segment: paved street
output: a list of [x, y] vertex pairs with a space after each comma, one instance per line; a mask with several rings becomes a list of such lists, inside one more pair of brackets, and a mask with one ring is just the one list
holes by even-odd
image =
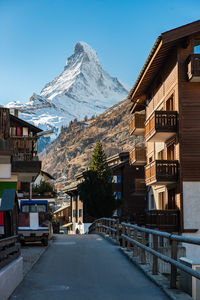
[[23, 258], [23, 274], [24, 276], [30, 271], [32, 267], [40, 257], [46, 249], [40, 242], [36, 243], [26, 243], [26, 245], [21, 247], [21, 254]]
[[60, 300], [58, 299], [81, 300], [116, 300], [120, 299], [131, 300], [137, 299], [144, 300], [163, 300], [168, 299], [161, 291], [160, 289], [144, 276], [142, 272], [133, 265], [119, 252], [118, 248], [97, 235], [74, 235], [70, 236], [64, 235], [56, 235], [56, 239], [43, 255], [11, 297], [12, 300], [17, 299], [30, 300], [51, 299]]

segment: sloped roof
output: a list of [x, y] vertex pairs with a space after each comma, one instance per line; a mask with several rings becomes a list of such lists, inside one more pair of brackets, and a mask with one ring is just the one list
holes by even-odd
[[41, 175], [45, 175], [51, 179], [54, 180], [56, 179], [50, 174], [42, 170], [40, 171]]
[[11, 114], [10, 115], [10, 121], [11, 125], [13, 124], [17, 124], [17, 125], [30, 128], [32, 131], [38, 133], [43, 131], [39, 128], [19, 118]]
[[[160, 35], [157, 39], [143, 67], [136, 81], [127, 98], [131, 100], [131, 101], [135, 103], [139, 97], [143, 96], [153, 80], [156, 74], [162, 66], [172, 48], [176, 46], [179, 42], [186, 42], [187, 37], [194, 34], [200, 32], [200, 20], [194, 22], [165, 32]], [[142, 101], [144, 102], [144, 98]]]
[[65, 205], [61, 207], [55, 211], [54, 210], [54, 214], [58, 214], [57, 213], [62, 211], [71, 206], [70, 205], [70, 204], [66, 205]]

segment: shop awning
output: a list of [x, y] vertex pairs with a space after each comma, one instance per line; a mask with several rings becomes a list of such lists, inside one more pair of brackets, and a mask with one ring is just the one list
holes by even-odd
[[18, 203], [17, 199], [16, 190], [14, 189], [5, 189], [4, 191], [3, 189], [2, 198], [0, 200], [0, 211], [10, 211], [14, 209], [15, 201]]

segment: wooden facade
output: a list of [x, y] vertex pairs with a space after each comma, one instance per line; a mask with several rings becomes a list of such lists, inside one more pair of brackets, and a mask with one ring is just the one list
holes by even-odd
[[[134, 115], [145, 109], [145, 126], [146, 154], [147, 164], [145, 168], [145, 173], [146, 183], [149, 188], [149, 210], [156, 209], [160, 211], [164, 208], [163, 214], [159, 213], [159, 216], [166, 215], [166, 211], [173, 208], [179, 209], [180, 212], [179, 225], [178, 231], [189, 233], [200, 230], [195, 227], [198, 222], [194, 207], [198, 200], [200, 188], [200, 97], [200, 20], [192, 23], [161, 34], [158, 38], [134, 86], [129, 94], [129, 99], [133, 102], [131, 111]], [[194, 214], [190, 213], [190, 206], [194, 210]], [[193, 204], [189, 204], [192, 198]], [[187, 198], [191, 195], [190, 199]]]
[[144, 165], [137, 164], [131, 165], [129, 162], [129, 152], [123, 152], [108, 158], [107, 161], [112, 173], [112, 178], [114, 191], [116, 198], [121, 201], [121, 206], [117, 214], [121, 217], [135, 221], [138, 215], [143, 215], [147, 207], [147, 203], [146, 199], [147, 191], [145, 184], [144, 175]]
[[144, 146], [135, 146], [130, 152], [129, 156], [129, 160], [131, 165], [145, 165], [146, 163], [146, 147]]

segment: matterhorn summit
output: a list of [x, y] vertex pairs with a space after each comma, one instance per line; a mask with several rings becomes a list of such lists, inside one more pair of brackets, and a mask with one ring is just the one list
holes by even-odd
[[[58, 134], [62, 125], [66, 125], [73, 119], [83, 120], [85, 116], [90, 117], [93, 115], [98, 115], [113, 105], [122, 100], [127, 96], [129, 88], [118, 79], [110, 76], [107, 72], [104, 71], [97, 53], [86, 42], [78, 42], [74, 48], [74, 52], [67, 60], [62, 73], [50, 82], [46, 84], [39, 95], [33, 94], [29, 102], [25, 104], [21, 104], [18, 102], [12, 102], [7, 105], [9, 108], [14, 106], [21, 107], [25, 106], [26, 109], [23, 113], [22, 117], [31, 123], [43, 129], [55, 128], [55, 132]], [[31, 109], [36, 106], [40, 108], [36, 110]]]

